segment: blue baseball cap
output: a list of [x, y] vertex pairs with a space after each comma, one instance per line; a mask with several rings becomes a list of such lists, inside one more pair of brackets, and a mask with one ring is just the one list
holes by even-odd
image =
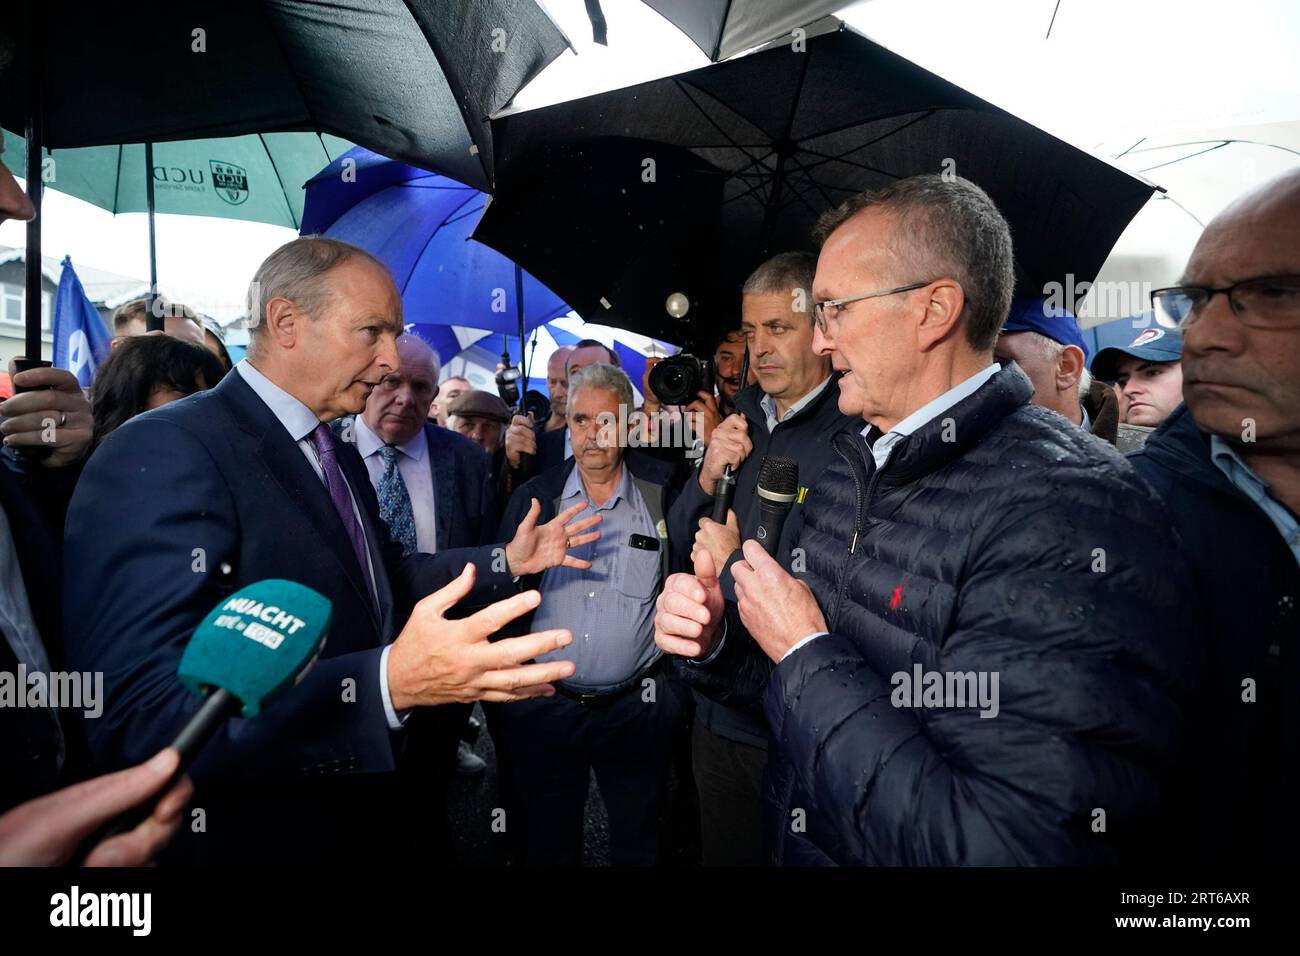
[[1073, 345], [1082, 350], [1086, 362], [1089, 352], [1075, 317], [1062, 306], [1050, 306], [1045, 296], [1030, 296], [1016, 295], [1013, 299], [1010, 311], [1002, 329], [1002, 334], [1029, 331], [1036, 332], [1063, 345]]
[[1182, 353], [1183, 342], [1180, 332], [1152, 324], [1139, 333], [1129, 345], [1124, 347], [1108, 347], [1098, 352], [1091, 364], [1091, 372], [1098, 379], [1109, 382], [1114, 380], [1117, 374], [1117, 366], [1121, 356], [1130, 356], [1144, 361], [1162, 363], [1180, 361]]

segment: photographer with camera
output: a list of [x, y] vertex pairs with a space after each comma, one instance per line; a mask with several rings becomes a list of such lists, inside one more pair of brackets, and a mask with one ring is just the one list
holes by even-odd
[[[735, 409], [714, 431], [696, 478], [688, 482], [668, 515], [669, 538], [678, 547], [677, 562], [691, 564], [690, 554], [699, 548], [709, 551], [727, 599], [734, 599], [731, 565], [741, 558], [741, 540], [754, 537], [759, 515], [755, 491], [762, 462], [771, 454], [796, 459], [803, 487], [782, 533], [777, 558], [789, 570], [792, 558], [788, 544], [801, 517], [804, 492], [835, 455], [831, 440], [837, 432], [861, 428], [860, 422], [840, 412], [829, 359], [813, 352], [812, 282], [817, 258], [808, 252], [785, 252], [761, 264], [743, 285], [742, 328], [758, 383], [735, 392]], [[696, 686], [697, 713], [693, 739], [693, 759], [700, 801], [704, 861], [706, 865], [762, 865], [761, 784], [767, 757], [767, 727], [758, 702], [739, 707], [706, 698], [692, 679], [696, 663], [684, 660], [678, 666], [683, 678]], [[736, 474], [734, 505], [724, 526], [709, 519], [715, 489], [728, 465]]]

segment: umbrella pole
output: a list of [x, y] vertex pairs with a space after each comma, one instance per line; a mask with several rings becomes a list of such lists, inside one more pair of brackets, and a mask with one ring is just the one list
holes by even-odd
[[34, 217], [26, 225], [25, 272], [25, 357], [38, 363], [42, 354], [41, 332], [42, 320], [42, 279], [41, 212], [43, 185], [41, 164], [42, 134], [41, 110], [37, 94], [29, 88], [29, 108], [25, 132], [27, 145], [25, 170], [28, 197], [35, 211]]
[[517, 315], [520, 341], [521, 345], [521, 359], [520, 364], [521, 376], [521, 398], [527, 392], [528, 373], [525, 350], [525, 316], [523, 298], [523, 283], [521, 267], [516, 263], [514, 269]]
[[163, 315], [154, 308], [158, 293], [157, 276], [155, 195], [154, 180], [152, 172], [154, 166], [152, 142], [145, 142], [146, 190], [149, 242], [150, 272], [150, 286], [147, 298], [146, 327], [148, 331], [161, 331], [165, 328]]
[[40, 78], [42, 38], [39, 34], [32, 2], [25, 5], [24, 27], [26, 44], [26, 156], [25, 169], [27, 193], [36, 214], [26, 225], [25, 268], [25, 324], [24, 361], [17, 363], [17, 371], [38, 367], [48, 367], [51, 363], [42, 360], [42, 286], [41, 209], [43, 194], [42, 161], [43, 127], [43, 109]]

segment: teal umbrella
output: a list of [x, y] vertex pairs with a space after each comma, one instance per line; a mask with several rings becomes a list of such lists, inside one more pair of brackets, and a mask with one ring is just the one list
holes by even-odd
[[[353, 145], [333, 135], [306, 132], [280, 132], [212, 139], [70, 148], [43, 152], [43, 185], [114, 213], [147, 212], [150, 218], [150, 290], [157, 288], [154, 212], [253, 221], [300, 229], [304, 205], [304, 183]], [[24, 139], [4, 129], [5, 147], [3, 159], [15, 175], [25, 176], [26, 146]]]
[[[243, 220], [285, 226], [297, 231], [301, 224], [305, 182], [353, 145], [334, 135], [301, 132], [280, 132], [211, 139], [151, 143], [155, 212]], [[129, 144], [44, 151], [44, 185], [114, 213], [149, 212], [146, 172], [146, 144]], [[6, 130], [4, 160], [14, 174], [24, 177], [26, 150], [23, 138]]]

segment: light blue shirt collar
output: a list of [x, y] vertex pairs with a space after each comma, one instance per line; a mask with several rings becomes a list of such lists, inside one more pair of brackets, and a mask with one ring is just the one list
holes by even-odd
[[[1001, 366], [995, 362], [943, 393], [903, 419], [887, 433], [878, 438], [872, 447], [872, 453], [877, 469], [883, 468], [895, 444], [975, 392], [1000, 371]], [[871, 426], [869, 425], [861, 431], [865, 438]]]
[[234, 368], [282, 424], [296, 443], [308, 437], [320, 423], [314, 412], [298, 399], [274, 383], [258, 370], [245, 357]]
[[[591, 505], [593, 511], [608, 510], [616, 506], [619, 500], [628, 499], [632, 489], [630, 472], [624, 460], [620, 465], [620, 477], [613, 494], [600, 506]], [[583, 484], [578, 464], [576, 462], [566, 481], [560, 497], [562, 501], [578, 496], [589, 497]]]
[[776, 425], [795, 416], [817, 398], [827, 387], [831, 379], [829, 374], [821, 383], [812, 389], [794, 403], [788, 407], [784, 415], [777, 417], [775, 399], [769, 393], [763, 393], [759, 405], [765, 414], [769, 431], [773, 431]]
[[[358, 415], [353, 422], [356, 436], [356, 446], [363, 459], [378, 453], [385, 445], [381, 438], [366, 424], [362, 416]], [[408, 441], [394, 446], [406, 456], [416, 461], [422, 461], [427, 447], [423, 427]]]
[[1269, 494], [1269, 483], [1260, 477], [1228, 442], [1215, 433], [1210, 438], [1211, 461], [1235, 487], [1253, 501], [1278, 530], [1300, 564], [1300, 521], [1283, 505]]

